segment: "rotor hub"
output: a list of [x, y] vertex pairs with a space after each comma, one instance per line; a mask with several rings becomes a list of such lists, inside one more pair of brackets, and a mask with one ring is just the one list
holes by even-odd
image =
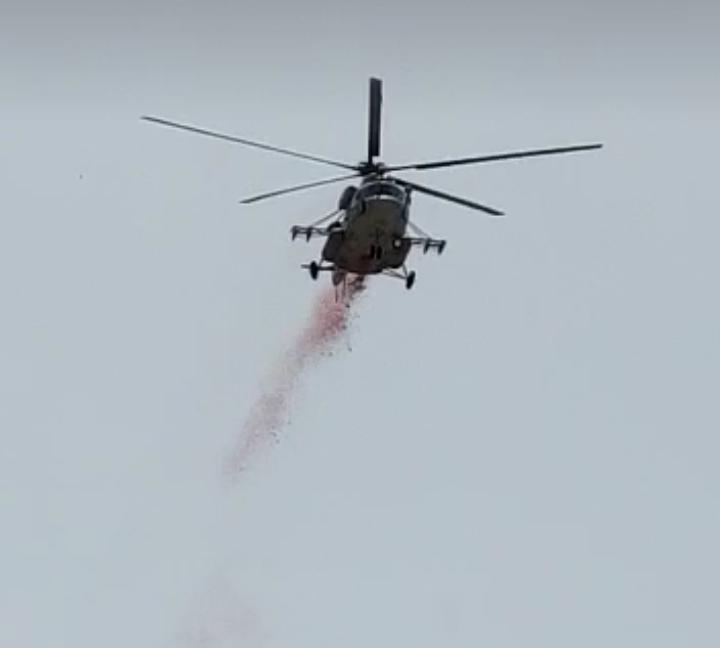
[[386, 165], [380, 162], [371, 162], [363, 161], [358, 164], [358, 170], [361, 175], [365, 177], [370, 176], [382, 176], [386, 173], [387, 169]]

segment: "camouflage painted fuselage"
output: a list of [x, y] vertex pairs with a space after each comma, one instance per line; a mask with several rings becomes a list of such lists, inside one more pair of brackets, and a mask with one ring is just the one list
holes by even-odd
[[358, 274], [377, 274], [386, 269], [396, 269], [402, 267], [412, 246], [411, 241], [405, 237], [409, 214], [410, 196], [404, 188], [388, 180], [369, 179], [360, 186], [353, 196], [342, 219], [332, 226], [322, 251], [323, 259], [333, 264], [339, 272]]

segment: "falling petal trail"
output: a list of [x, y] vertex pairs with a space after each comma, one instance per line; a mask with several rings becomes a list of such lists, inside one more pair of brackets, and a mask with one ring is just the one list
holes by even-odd
[[347, 329], [352, 306], [366, 286], [362, 277], [353, 277], [348, 280], [344, 298], [337, 298], [334, 287], [324, 291], [316, 300], [307, 325], [280, 362], [268, 386], [252, 407], [244, 425], [240, 443], [229, 462], [228, 471], [231, 475], [245, 468], [251, 457], [270, 444], [278, 441], [278, 433], [288, 418], [293, 393], [302, 374], [310, 362], [327, 353]]
[[236, 648], [240, 646], [259, 646], [266, 645], [269, 636], [262, 624], [256, 607], [251, 600], [239, 596], [235, 589], [226, 578], [219, 579], [215, 577], [204, 591], [199, 591], [194, 595], [173, 643], [177, 648]]

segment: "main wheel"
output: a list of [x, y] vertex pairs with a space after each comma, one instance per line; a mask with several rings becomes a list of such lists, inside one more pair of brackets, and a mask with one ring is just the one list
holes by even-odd
[[412, 271], [407, 275], [406, 279], [405, 284], [406, 282], [406, 287], [409, 291], [413, 286], [415, 281], [416, 275], [414, 271]]
[[314, 261], [310, 263], [309, 268], [310, 275], [313, 280], [317, 280], [319, 272], [319, 268], [318, 263]]

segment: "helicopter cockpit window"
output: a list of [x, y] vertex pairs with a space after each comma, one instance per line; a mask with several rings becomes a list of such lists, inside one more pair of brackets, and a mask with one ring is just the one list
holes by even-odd
[[362, 197], [371, 197], [380, 195], [380, 183], [370, 183], [363, 186], [359, 189], [358, 194]]
[[392, 184], [376, 182], [367, 184], [361, 187], [358, 193], [361, 197], [389, 196], [401, 200], [403, 196], [402, 190], [398, 187]]
[[401, 189], [395, 185], [391, 184], [385, 184], [383, 187], [383, 193], [397, 199], [403, 199], [403, 193]]

